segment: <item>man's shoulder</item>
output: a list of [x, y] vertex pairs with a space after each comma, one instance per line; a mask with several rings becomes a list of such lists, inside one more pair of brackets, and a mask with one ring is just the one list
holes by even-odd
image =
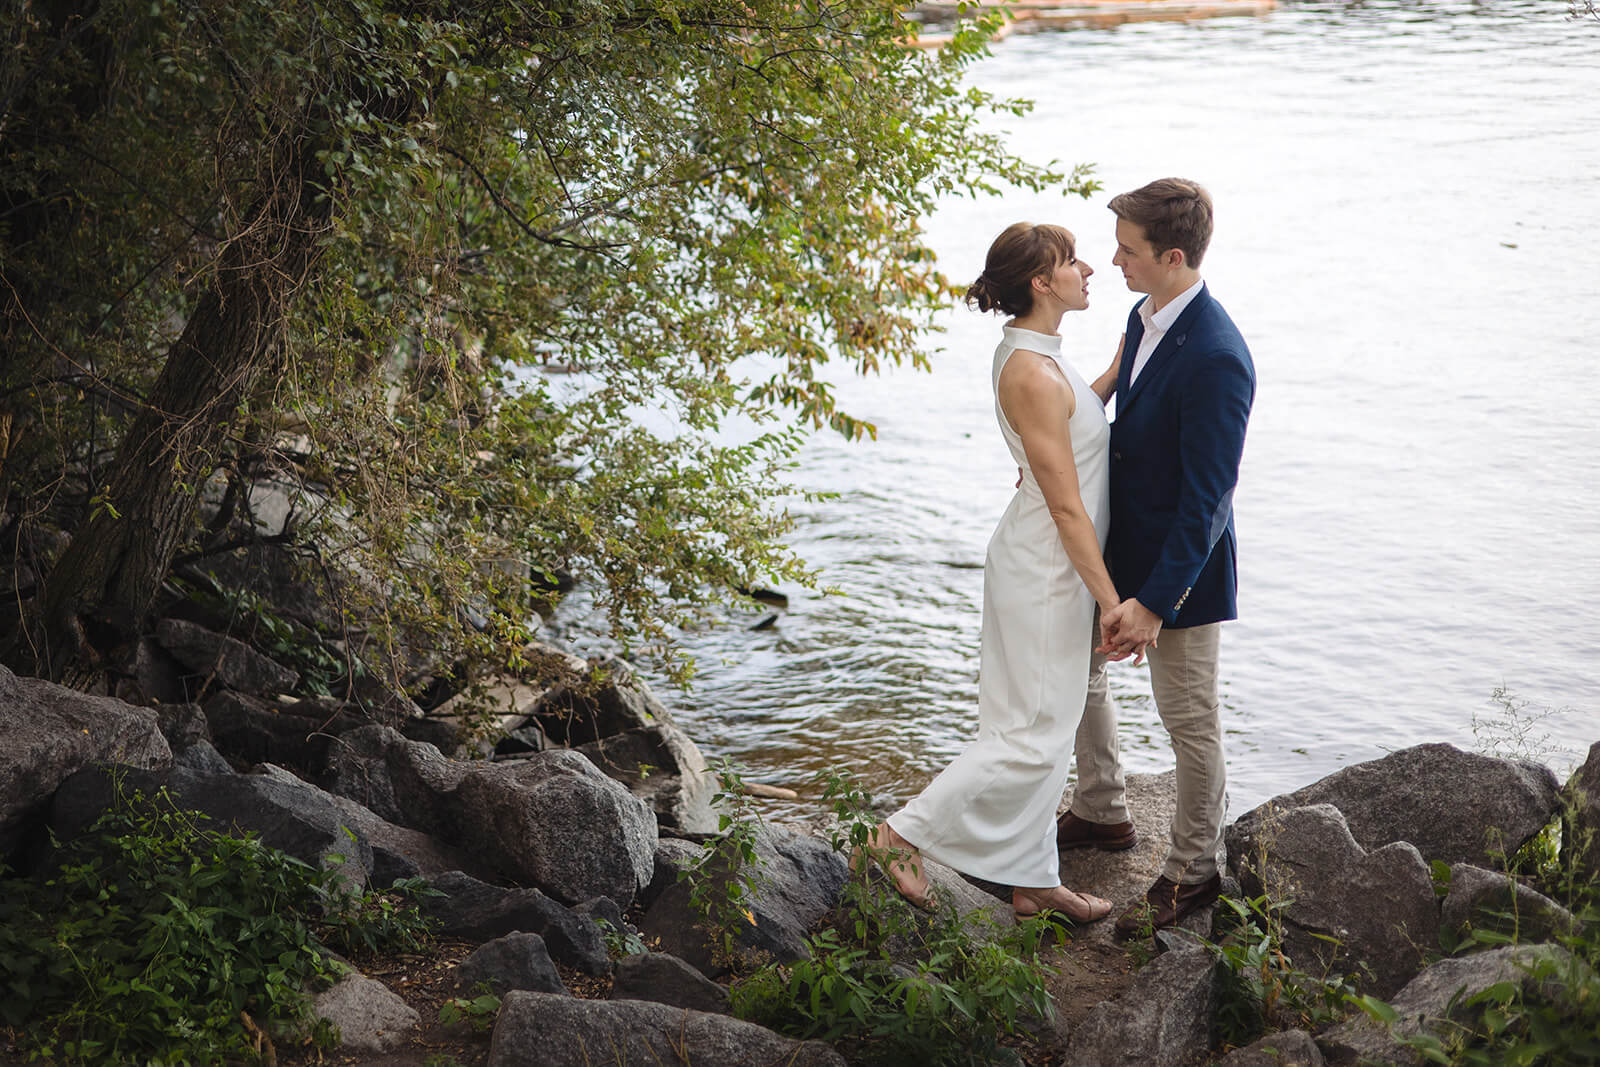
[[1190, 326], [1189, 333], [1200, 335], [1194, 339], [1204, 342], [1204, 348], [1222, 358], [1232, 358], [1250, 365], [1250, 356], [1248, 346], [1238, 328], [1221, 304], [1210, 294], [1209, 287], [1197, 297], [1196, 315]]

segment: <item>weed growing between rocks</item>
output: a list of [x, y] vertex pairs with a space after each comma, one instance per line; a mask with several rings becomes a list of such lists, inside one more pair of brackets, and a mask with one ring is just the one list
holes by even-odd
[[[1574, 921], [1551, 934], [1545, 925], [1521, 910], [1513, 894], [1504, 906], [1480, 917], [1450, 948], [1457, 955], [1510, 945], [1555, 944], [1562, 950], [1531, 954], [1518, 964], [1518, 980], [1498, 981], [1469, 996], [1457, 996], [1432, 1032], [1399, 1035], [1399, 1039], [1425, 1062], [1464, 1067], [1490, 1067], [1600, 1063], [1600, 882], [1581, 860], [1590, 842], [1570, 841], [1562, 848], [1561, 833], [1576, 834], [1574, 813], [1585, 802], [1582, 796], [1567, 796], [1563, 815], [1509, 858], [1507, 866], [1512, 875], [1566, 908]], [[1398, 1014], [1386, 1003], [1363, 1004], [1374, 1018], [1388, 1025], [1397, 1022]]]
[[477, 1032], [486, 1032], [492, 1028], [501, 1005], [501, 998], [494, 993], [489, 982], [478, 982], [469, 996], [449, 997], [440, 1007], [439, 1022], [446, 1026], [465, 1023]]
[[0, 1016], [34, 1057], [72, 1062], [169, 1064], [257, 1058], [275, 1035], [306, 1035], [322, 1048], [335, 1038], [309, 1018], [309, 992], [336, 979], [346, 970], [331, 951], [420, 948], [426, 930], [413, 905], [395, 895], [353, 891], [336, 869], [317, 869], [263, 844], [253, 836], [233, 837], [206, 826], [206, 815], [182, 811], [164, 789], [153, 798], [123, 796], [79, 838], [58, 849], [48, 880], [7, 879], [0, 895]]
[[697, 860], [680, 871], [680, 880], [690, 884], [690, 905], [704, 918], [719, 960], [734, 969], [739, 965], [737, 946], [740, 932], [755, 922], [750, 905], [765, 880], [755, 843], [761, 822], [739, 775], [725, 759], [717, 769], [719, 789], [710, 802], [718, 814], [718, 835], [706, 841]]
[[[1003, 1036], [1016, 1034], [1026, 1021], [1047, 1019], [1052, 1012], [1037, 951], [1057, 931], [1039, 919], [1000, 931], [983, 916], [959, 916], [950, 911], [919, 918], [883, 878], [855, 877], [847, 882], [836, 908], [807, 939], [808, 957], [785, 963], [767, 963], [736, 981], [732, 988], [734, 1014], [789, 1036], [831, 1042], [853, 1063], [986, 1064], [996, 1062]], [[731, 929], [754, 920], [746, 904], [759, 885], [753, 841], [754, 820], [725, 816], [725, 837], [708, 845], [707, 855], [721, 857], [695, 868], [730, 873], [730, 860], [743, 863], [740, 876], [720, 879], [721, 888], [703, 893], [704, 913], [731, 949]], [[829, 843], [844, 856], [866, 846], [876, 819], [868, 795], [847, 773], [824, 774], [825, 795], [837, 817]], [[741, 796], [736, 778], [723, 771], [724, 800]]]
[[1201, 942], [1223, 963], [1221, 993], [1216, 1019], [1219, 1038], [1226, 1046], [1245, 1046], [1272, 1029], [1313, 1029], [1342, 1015], [1356, 994], [1351, 976], [1315, 976], [1297, 968], [1281, 948], [1281, 910], [1291, 902], [1263, 895], [1243, 900], [1224, 895], [1219, 900], [1214, 940]]

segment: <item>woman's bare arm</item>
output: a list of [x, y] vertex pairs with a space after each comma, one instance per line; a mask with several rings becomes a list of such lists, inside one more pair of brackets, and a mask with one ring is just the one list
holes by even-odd
[[1011, 425], [1021, 436], [1026, 456], [1071, 563], [1104, 612], [1112, 611], [1120, 599], [1105, 567], [1096, 530], [1083, 503], [1073, 455], [1069, 423], [1077, 402], [1071, 387], [1052, 360], [1039, 354], [1019, 350], [1011, 357], [1001, 375], [999, 386], [1000, 405]]
[[1116, 389], [1125, 342], [1125, 333], [1120, 340], [1116, 353], [1109, 367], [1093, 382], [1091, 387], [1101, 400], [1103, 404], [1109, 403]]

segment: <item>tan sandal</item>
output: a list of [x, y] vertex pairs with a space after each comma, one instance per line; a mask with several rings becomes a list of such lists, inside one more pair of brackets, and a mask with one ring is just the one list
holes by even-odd
[[[1018, 920], [1029, 919], [1048, 913], [1060, 916], [1076, 924], [1092, 923], [1108, 916], [1114, 908], [1110, 901], [1089, 894], [1076, 892], [1059, 885], [1039, 893], [1018, 887], [1013, 890], [1013, 915]], [[1017, 900], [1019, 896], [1032, 907], [1026, 908], [1018, 906]]]

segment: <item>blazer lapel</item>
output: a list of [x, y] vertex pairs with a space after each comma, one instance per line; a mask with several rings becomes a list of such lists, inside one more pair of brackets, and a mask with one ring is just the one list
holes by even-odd
[[1125, 331], [1122, 362], [1119, 367], [1116, 400], [1118, 413], [1125, 409], [1130, 387], [1133, 362], [1144, 333], [1143, 319], [1139, 316], [1136, 304], [1134, 311], [1130, 314], [1128, 326]]
[[[1136, 379], [1124, 389], [1119, 381], [1119, 411], [1125, 410], [1143, 391], [1146, 386], [1166, 364], [1170, 362], [1186, 343], [1188, 331], [1205, 303], [1210, 301], [1208, 286], [1202, 283], [1202, 288], [1169, 328]], [[1122, 370], [1131, 375], [1131, 364], [1125, 364]], [[1141, 319], [1140, 336], [1143, 331]]]

